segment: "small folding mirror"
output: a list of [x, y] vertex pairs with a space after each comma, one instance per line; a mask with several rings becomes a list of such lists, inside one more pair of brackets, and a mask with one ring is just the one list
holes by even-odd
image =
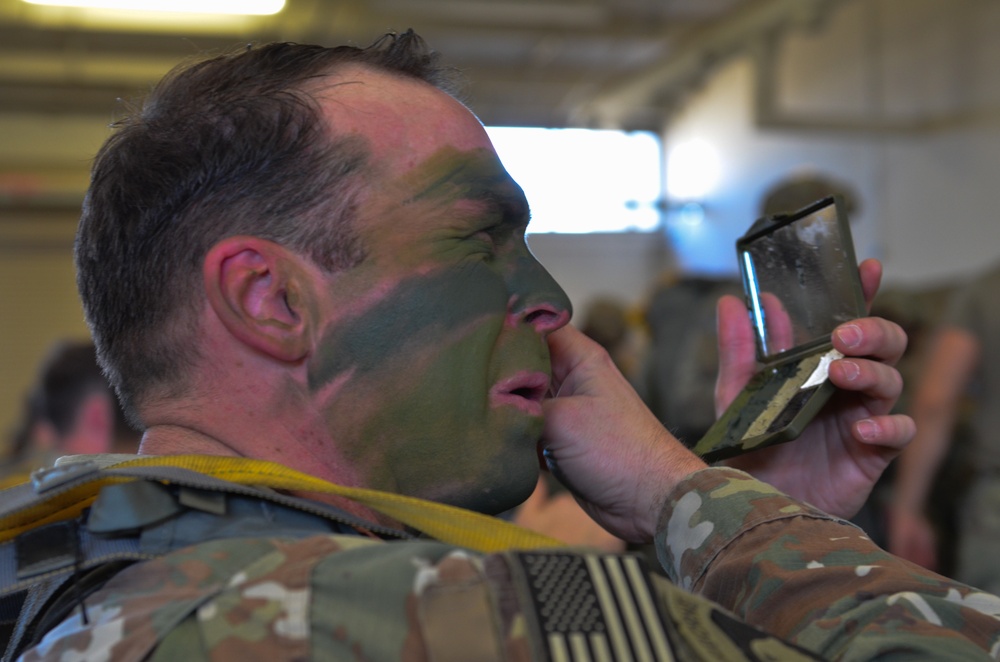
[[835, 390], [826, 377], [829, 364], [841, 355], [831, 347], [831, 333], [839, 324], [865, 315], [865, 304], [849, 226], [840, 198], [828, 197], [792, 214], [763, 217], [736, 243], [747, 308], [755, 331], [760, 369], [693, 450], [709, 462], [796, 438]]

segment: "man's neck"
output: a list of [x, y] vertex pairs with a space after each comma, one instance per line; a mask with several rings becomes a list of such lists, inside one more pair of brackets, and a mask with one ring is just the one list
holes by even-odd
[[224, 441], [189, 427], [170, 424], [159, 424], [147, 428], [142, 437], [138, 451], [140, 455], [168, 455], [191, 454], [229, 456], [244, 456]]
[[[208, 455], [234, 457], [253, 457], [257, 459], [268, 460], [283, 464], [288, 464], [294, 469], [316, 475], [307, 468], [297, 467], [285, 462], [280, 458], [256, 457], [247, 454], [222, 440], [192, 428], [174, 424], [159, 424], [148, 427], [144, 433], [140, 444], [139, 455]], [[399, 523], [353, 501], [334, 496], [311, 493], [299, 493], [293, 490], [289, 492], [297, 496], [326, 502], [367, 521], [394, 528], [400, 528]], [[325, 476], [316, 476], [326, 480], [335, 480]]]

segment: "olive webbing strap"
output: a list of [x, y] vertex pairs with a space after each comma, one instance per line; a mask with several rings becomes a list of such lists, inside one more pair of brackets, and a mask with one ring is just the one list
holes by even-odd
[[0, 543], [40, 525], [76, 517], [93, 502], [103, 486], [136, 479], [115, 474], [116, 470], [144, 467], [173, 467], [185, 469], [237, 484], [337, 496], [354, 501], [442, 542], [486, 553], [517, 549], [535, 549], [565, 546], [558, 541], [497, 518], [453, 506], [388, 492], [337, 485], [273, 462], [244, 458], [197, 455], [142, 457], [114, 464], [105, 470], [110, 473], [82, 483], [44, 499], [45, 494], [39, 495], [39, 501], [0, 519]]

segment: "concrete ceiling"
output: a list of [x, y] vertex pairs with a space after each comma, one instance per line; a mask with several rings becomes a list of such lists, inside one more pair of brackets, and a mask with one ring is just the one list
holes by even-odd
[[838, 0], [286, 0], [286, 7], [274, 17], [239, 18], [228, 23], [209, 23], [205, 20], [135, 22], [120, 13], [101, 17], [76, 9], [39, 7], [20, 0], [0, 0], [0, 219], [13, 206], [23, 206], [26, 191], [39, 191], [38, 199], [77, 198], [84, 185], [87, 165], [79, 154], [99, 143], [120, 105], [115, 99], [137, 97], [175, 64], [187, 58], [244, 43], [281, 40], [329, 44], [352, 43], [364, 46], [385, 31], [414, 28], [468, 79], [468, 101], [487, 125], [567, 126], [613, 126], [658, 129], [665, 111], [719, 60], [761, 36], [804, 21], [813, 21]]

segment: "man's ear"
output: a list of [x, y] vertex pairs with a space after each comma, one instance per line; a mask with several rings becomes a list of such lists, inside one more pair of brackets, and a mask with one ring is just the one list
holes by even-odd
[[233, 337], [251, 347], [280, 361], [296, 362], [307, 356], [311, 349], [313, 332], [318, 321], [312, 317], [316, 308], [311, 305], [311, 270], [302, 257], [280, 245], [256, 237], [234, 236], [221, 240], [208, 251], [203, 264], [204, 280], [208, 301], [218, 318]]

